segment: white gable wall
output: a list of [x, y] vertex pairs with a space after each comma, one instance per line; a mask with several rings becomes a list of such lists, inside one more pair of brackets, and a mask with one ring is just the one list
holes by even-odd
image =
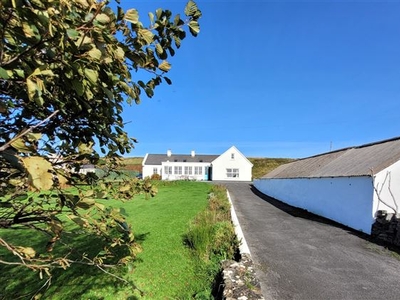
[[399, 213], [400, 205], [400, 160], [387, 168], [383, 170], [374, 176], [374, 182], [375, 190], [374, 188], [373, 207], [373, 214], [378, 210], [385, 210], [389, 213]]
[[[232, 147], [222, 154], [212, 162], [212, 180], [218, 180], [241, 181], [252, 181], [252, 164], [236, 147], [232, 146]], [[230, 173], [228, 175], [227, 169], [230, 169]]]
[[302, 208], [316, 214], [336, 221], [337, 222], [369, 234], [371, 233], [371, 227], [374, 221], [372, 214], [372, 207], [373, 189], [372, 178], [367, 175], [362, 177], [346, 177], [324, 178], [306, 178], [284, 179], [270, 179], [264, 178], [255, 180], [254, 185], [258, 190], [267, 195], [293, 206]]
[[159, 174], [161, 177], [161, 166], [159, 165], [145, 165], [148, 155], [149, 154], [146, 154], [143, 160], [142, 165], [142, 178], [150, 177], [155, 173]]
[[161, 177], [162, 171], [162, 166], [158, 165], [146, 165], [142, 167], [142, 176], [143, 178], [150, 177], [155, 173], [159, 174]]

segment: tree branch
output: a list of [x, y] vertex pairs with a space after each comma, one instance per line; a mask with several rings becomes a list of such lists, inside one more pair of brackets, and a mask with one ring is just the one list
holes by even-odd
[[2, 146], [0, 148], [0, 152], [2, 152], [6, 150], [13, 142], [31, 132], [36, 128], [40, 126], [51, 119], [52, 118], [60, 111], [58, 110], [56, 110], [46, 118], [38, 123], [38, 124], [32, 126], [25, 130], [21, 133], [16, 136]]
[[7, 26], [9, 21], [11, 20], [13, 13], [13, 12], [10, 8], [9, 13], [8, 18], [4, 20], [3, 25], [3, 30], [1, 36], [0, 47], [0, 65], [2, 64], [4, 53], [4, 40], [6, 29]]

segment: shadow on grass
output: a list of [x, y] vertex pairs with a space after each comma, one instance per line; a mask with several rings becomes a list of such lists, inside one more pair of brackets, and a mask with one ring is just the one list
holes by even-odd
[[[0, 274], [2, 274], [2, 279], [0, 282], [0, 299], [31, 299], [36, 295], [40, 295], [46, 299], [78, 299], [87, 298], [100, 300], [108, 297], [113, 298], [112, 296], [118, 292], [123, 294], [125, 299], [134, 300], [138, 299], [135, 295], [141, 293], [129, 279], [127, 267], [113, 268], [108, 268], [107, 271], [130, 282], [128, 283], [124, 282], [111, 275], [107, 274], [95, 266], [90, 266], [83, 264], [73, 264], [65, 270], [61, 269], [55, 269], [52, 273], [51, 283], [45, 273], [40, 280], [39, 272], [23, 267], [0, 264]], [[11, 243], [27, 246], [31, 246], [39, 252], [45, 253], [45, 249], [47, 237], [36, 232], [33, 237], [30, 232], [22, 230], [0, 230], [1, 237]], [[93, 257], [103, 248], [104, 242], [98, 238], [82, 234], [77, 235], [69, 233], [64, 233], [62, 239], [66, 243], [74, 245], [79, 251], [79, 253], [84, 253], [89, 257]], [[0, 248], [0, 258], [6, 261], [17, 261], [15, 256], [4, 248]], [[67, 248], [58, 244], [59, 248], [55, 248], [54, 255], [61, 255], [61, 251]], [[136, 239], [139, 244], [145, 240], [147, 234], [139, 234]], [[127, 253], [117, 253], [115, 260], [116, 261]], [[80, 257], [78, 253], [69, 258], [76, 258]]]
[[262, 193], [258, 190], [250, 183], [250, 188], [252, 192], [260, 198], [282, 211], [295, 217], [305, 219], [335, 227], [342, 229], [353, 235], [358, 237], [366, 241], [383, 247], [400, 255], [400, 247], [394, 245], [386, 242], [379, 239], [373, 238], [372, 236], [339, 223], [332, 220], [312, 213], [304, 209], [292, 206]]

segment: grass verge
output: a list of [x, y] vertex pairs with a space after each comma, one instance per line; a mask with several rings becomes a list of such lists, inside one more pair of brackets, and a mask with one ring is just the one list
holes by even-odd
[[231, 220], [230, 209], [230, 205], [225, 187], [216, 185], [212, 187], [211, 193], [209, 194], [207, 207], [195, 217], [185, 237], [186, 242], [192, 251], [193, 258], [196, 263], [196, 272], [201, 282], [204, 283], [200, 292], [195, 295], [195, 299], [214, 299], [211, 295], [218, 296], [218, 286], [213, 286], [212, 283], [219, 284], [215, 281], [221, 270], [221, 261], [227, 259], [233, 259], [237, 253], [239, 244]]
[[[0, 265], [0, 274], [6, 274], [0, 284], [0, 299], [31, 299], [34, 291], [39, 291], [36, 298], [49, 299], [189, 299], [194, 295], [204, 290], [204, 286], [210, 286], [210, 280], [205, 283], [201, 280], [212, 277], [199, 276], [198, 270], [208, 265], [199, 265], [192, 253], [183, 242], [183, 237], [187, 232], [189, 224], [199, 212], [204, 210], [208, 204], [207, 194], [210, 190], [210, 185], [206, 183], [186, 181], [182, 182], [159, 182], [159, 193], [155, 198], [148, 200], [141, 196], [136, 197], [132, 202], [122, 203], [108, 200], [107, 204], [116, 207], [120, 207], [127, 219], [133, 226], [136, 238], [144, 251], [138, 255], [134, 268], [118, 274], [136, 285], [137, 289], [127, 285], [122, 284], [114, 278], [96, 269], [81, 265], [74, 265], [66, 270], [58, 270], [54, 274], [50, 288], [43, 288], [47, 278], [40, 279], [37, 273], [22, 268]], [[65, 239], [74, 238], [81, 251], [89, 252], [93, 246], [99, 244], [98, 240], [84, 236], [69, 236], [66, 232]], [[30, 237], [23, 231], [7, 231], [1, 230], [0, 235], [12, 239], [29, 239], [38, 244], [46, 240], [39, 237]], [[204, 273], [210, 272], [204, 268]], [[8, 255], [2, 251], [1, 255]]]

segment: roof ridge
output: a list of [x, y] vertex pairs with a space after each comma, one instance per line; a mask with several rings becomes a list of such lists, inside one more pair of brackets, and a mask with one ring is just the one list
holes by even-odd
[[293, 162], [321, 156], [322, 156], [339, 152], [343, 152], [352, 149], [358, 149], [368, 147], [393, 141], [400, 140], [400, 136], [396, 137], [395, 137], [387, 139], [374, 142], [372, 142], [356, 146], [351, 146], [335, 150], [321, 153], [314, 155], [294, 160], [295, 161]]

